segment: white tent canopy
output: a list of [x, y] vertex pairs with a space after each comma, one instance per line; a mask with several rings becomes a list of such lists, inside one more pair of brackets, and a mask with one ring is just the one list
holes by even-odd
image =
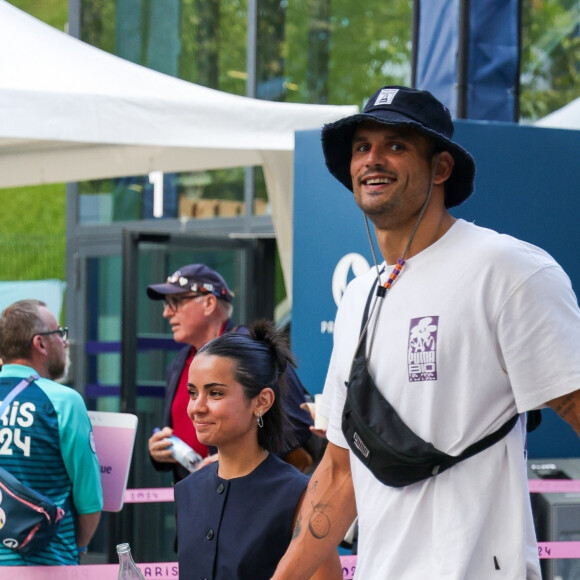
[[288, 293], [291, 298], [293, 178], [294, 134], [296, 130], [315, 129], [325, 123], [356, 112], [356, 107], [276, 103], [232, 95], [203, 87], [159, 73], [109, 54], [63, 33], [0, 0], [0, 187], [53, 183], [147, 174], [153, 171], [174, 172], [248, 166], [263, 166]]
[[578, 98], [563, 107], [551, 113], [535, 122], [534, 125], [537, 126], [551, 128], [574, 129], [580, 129], [580, 98]]

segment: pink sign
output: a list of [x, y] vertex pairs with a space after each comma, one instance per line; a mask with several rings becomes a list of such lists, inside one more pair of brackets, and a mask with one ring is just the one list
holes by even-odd
[[119, 512], [123, 506], [138, 420], [136, 415], [125, 413], [120, 413], [89, 411], [89, 415], [93, 428], [96, 449], [101, 471], [101, 478], [104, 500], [104, 511], [111, 512]]
[[[22, 580], [117, 580], [119, 568], [118, 564], [102, 565], [58, 566], [0, 567], [0, 580], [11, 580], [15, 578]], [[142, 563], [136, 563], [147, 580], [177, 580], [179, 575], [177, 562]], [[356, 564], [356, 556], [340, 556], [343, 570], [343, 580], [352, 580]]]

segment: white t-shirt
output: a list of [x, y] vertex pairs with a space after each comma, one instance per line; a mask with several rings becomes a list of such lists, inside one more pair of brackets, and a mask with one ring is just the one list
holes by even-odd
[[[442, 451], [454, 455], [495, 430], [516, 413], [540, 407], [549, 400], [580, 388], [580, 367], [576, 350], [580, 341], [580, 312], [567, 275], [546, 252], [522, 241], [458, 220], [441, 239], [408, 261], [381, 306], [368, 369], [377, 386], [410, 428]], [[539, 562], [527, 487], [524, 421], [520, 421], [502, 441], [435, 477], [400, 489], [382, 485], [351, 452], [351, 463], [359, 520], [357, 579], [440, 580], [540, 579]], [[336, 319], [333, 351], [325, 385], [321, 413], [330, 418], [327, 438], [339, 447], [348, 448], [340, 427], [350, 367], [358, 339], [363, 310], [377, 271], [373, 269], [352, 281], [343, 296]], [[392, 268], [386, 267], [383, 282]]]

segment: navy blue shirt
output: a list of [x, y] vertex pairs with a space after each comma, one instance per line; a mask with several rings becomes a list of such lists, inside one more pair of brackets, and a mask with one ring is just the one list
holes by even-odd
[[253, 472], [246, 476], [229, 480], [222, 479], [217, 475], [218, 463], [213, 463], [190, 475], [175, 486], [175, 496], [177, 519], [179, 575], [180, 580], [267, 580], [272, 576], [279, 561], [285, 553], [291, 539], [294, 516], [298, 502], [308, 483], [309, 478], [271, 453]]

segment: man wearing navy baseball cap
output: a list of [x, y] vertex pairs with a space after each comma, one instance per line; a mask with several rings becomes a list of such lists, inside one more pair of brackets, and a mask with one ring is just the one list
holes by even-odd
[[210, 293], [227, 302], [231, 302], [234, 295], [229, 289], [225, 281], [219, 273], [204, 264], [192, 264], [183, 267], [170, 276], [165, 283], [148, 285], [147, 293], [150, 298], [154, 300], [161, 300], [170, 295], [183, 294], [188, 292], [204, 294]]
[[[168, 438], [172, 433], [187, 443], [202, 457], [208, 457], [209, 449], [198, 441], [194, 427], [186, 411], [189, 398], [187, 383], [189, 367], [197, 351], [209, 341], [226, 332], [236, 332], [249, 333], [247, 327], [235, 324], [231, 318], [233, 310], [232, 302], [234, 295], [221, 275], [205, 264], [197, 263], [183, 266], [167, 278], [164, 283], [148, 285], [147, 290], [148, 298], [164, 302], [163, 317], [168, 320], [176, 342], [186, 345], [178, 353], [168, 369], [162, 429], [153, 433], [148, 442], [150, 457], [155, 468], [162, 471], [173, 470], [175, 482], [182, 479], [190, 473], [173, 459], [170, 449], [172, 443]], [[296, 447], [285, 457], [302, 471], [311, 466], [313, 460], [302, 446], [312, 437], [310, 430], [312, 421], [308, 413], [299, 407], [304, 401], [307, 393], [294, 370], [289, 367], [286, 374], [287, 392], [282, 402], [295, 431]]]
[[438, 580], [541, 579], [528, 487], [525, 450], [526, 412], [549, 405], [580, 434], [580, 360], [576, 352], [580, 339], [580, 312], [568, 277], [554, 259], [538, 247], [451, 216], [448, 210], [466, 200], [474, 190], [475, 164], [471, 155], [453, 139], [453, 123], [447, 108], [428, 92], [397, 86], [379, 88], [360, 113], [324, 126], [321, 143], [329, 172], [353, 194], [365, 220], [372, 221], [382, 259], [371, 271], [354, 279], [346, 290], [336, 316], [333, 351], [323, 393], [322, 414], [329, 418], [327, 450], [311, 481], [290, 546], [273, 578], [299, 580], [308, 577], [341, 540], [357, 515], [359, 532], [356, 579]]

